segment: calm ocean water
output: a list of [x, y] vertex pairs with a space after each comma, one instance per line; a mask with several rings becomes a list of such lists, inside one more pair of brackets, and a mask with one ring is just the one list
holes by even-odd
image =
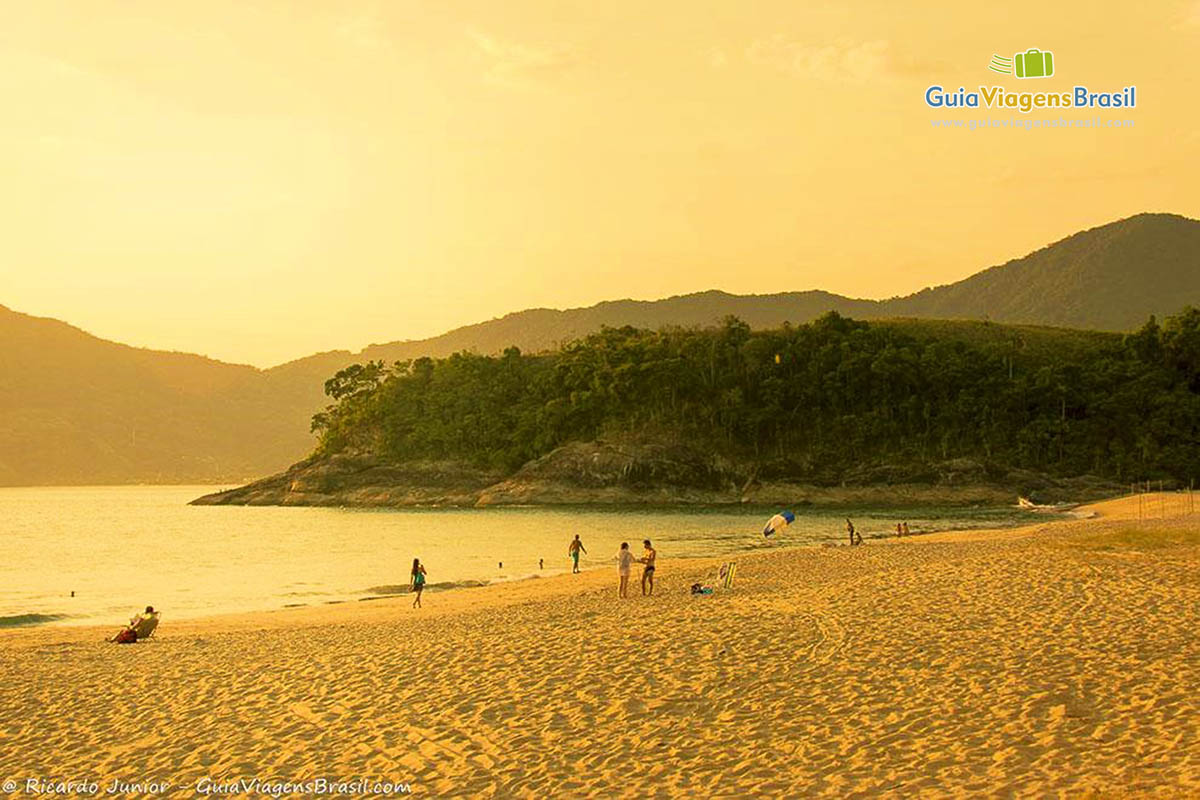
[[[412, 559], [419, 556], [427, 567], [431, 591], [472, 582], [513, 580], [568, 571], [567, 542], [578, 532], [588, 551], [581, 564], [586, 568], [612, 567], [620, 543], [652, 538], [663, 558], [708, 556], [768, 546], [759, 532], [775, 508], [620, 510], [520, 508], [465, 510], [355, 510], [351, 509], [187, 506], [188, 501], [214, 488], [193, 486], [0, 488], [0, 629], [22, 625], [119, 623], [148, 603], [162, 610], [164, 621], [226, 612], [345, 601], [392, 592], [406, 584]], [[1015, 524], [1028, 519], [1015, 509], [797, 509], [798, 520], [777, 539], [786, 546], [843, 540], [845, 516], [850, 516], [866, 537], [890, 531], [897, 520], [907, 519], [913, 531]]]

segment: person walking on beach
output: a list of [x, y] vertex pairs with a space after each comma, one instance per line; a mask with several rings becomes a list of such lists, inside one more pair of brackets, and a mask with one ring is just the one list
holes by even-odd
[[617, 555], [619, 578], [619, 598], [628, 598], [628, 582], [631, 572], [631, 568], [634, 558], [629, 548], [628, 542], [622, 542]]
[[578, 534], [576, 534], [573, 540], [569, 545], [568, 552], [573, 562], [572, 574], [580, 573], [579, 564], [581, 553], [585, 554], [587, 552], [582, 543]]
[[850, 519], [846, 517], [846, 526], [849, 536], [851, 546], [862, 543], [862, 539], [861, 535], [857, 533], [854, 525]]
[[903, 536], [910, 536], [909, 526], [906, 520], [902, 524]]
[[901, 538], [902, 534], [902, 525], [899, 521], [896, 525], [896, 536]]
[[420, 608], [423, 589], [426, 581], [426, 571], [423, 565], [420, 563], [418, 558], [414, 558], [412, 568], [410, 579], [410, 591], [415, 593], [415, 598], [413, 604], [413, 608]]
[[640, 560], [644, 565], [642, 576], [641, 587], [643, 596], [653, 595], [656, 554], [656, 550], [652, 547], [651, 541], [648, 539], [643, 541], [644, 549], [644, 555]]

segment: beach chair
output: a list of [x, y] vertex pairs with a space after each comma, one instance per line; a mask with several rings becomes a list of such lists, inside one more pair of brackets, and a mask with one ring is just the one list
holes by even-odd
[[131, 625], [131, 627], [137, 635], [137, 640], [141, 641], [151, 637], [154, 633], [159, 623], [159, 612], [155, 612], [151, 614], [140, 614]]

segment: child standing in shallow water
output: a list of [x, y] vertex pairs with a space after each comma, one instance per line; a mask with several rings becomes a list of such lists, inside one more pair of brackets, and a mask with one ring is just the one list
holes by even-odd
[[413, 604], [414, 608], [421, 608], [421, 598], [426, 578], [426, 572], [424, 567], [417, 558], [414, 558], [410, 580], [410, 591], [415, 592], [415, 598]]

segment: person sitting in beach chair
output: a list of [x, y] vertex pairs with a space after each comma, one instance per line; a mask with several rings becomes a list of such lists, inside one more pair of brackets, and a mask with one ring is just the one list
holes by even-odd
[[131, 619], [130, 626], [135, 632], [139, 640], [143, 640], [151, 637], [157, 629], [161, 612], [155, 611], [153, 607], [148, 605], [143, 613], [136, 615]]
[[148, 605], [144, 612], [134, 615], [127, 626], [115, 635], [110, 641], [117, 643], [131, 643], [149, 638], [154, 634], [159, 622], [160, 612], [155, 611], [153, 607]]

